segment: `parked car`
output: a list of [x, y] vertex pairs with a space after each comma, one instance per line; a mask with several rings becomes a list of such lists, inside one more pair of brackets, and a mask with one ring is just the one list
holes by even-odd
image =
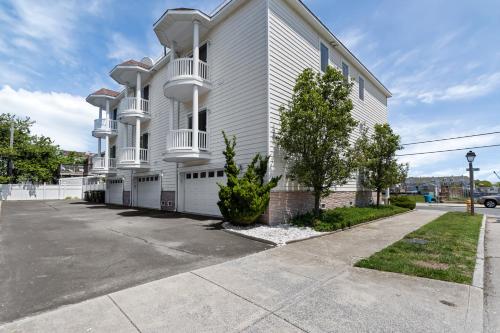
[[487, 208], [495, 208], [500, 202], [500, 194], [496, 194], [498, 195], [494, 195], [484, 196], [478, 199], [478, 203], [481, 204], [485, 204], [483, 205]]

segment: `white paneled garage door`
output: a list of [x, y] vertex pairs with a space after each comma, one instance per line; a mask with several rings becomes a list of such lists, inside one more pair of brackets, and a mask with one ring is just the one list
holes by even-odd
[[121, 179], [108, 179], [106, 183], [106, 203], [112, 204], [123, 205], [123, 180]]
[[161, 181], [158, 175], [151, 175], [149, 176], [143, 176], [137, 177], [137, 206], [140, 207], [159, 209], [161, 208]]
[[217, 203], [219, 199], [218, 196], [219, 187], [217, 186], [217, 182], [225, 184], [226, 182], [226, 178], [222, 170], [208, 170], [210, 171], [189, 172], [184, 175], [185, 180], [184, 185], [184, 209], [187, 212], [205, 215], [210, 215], [221, 216]]

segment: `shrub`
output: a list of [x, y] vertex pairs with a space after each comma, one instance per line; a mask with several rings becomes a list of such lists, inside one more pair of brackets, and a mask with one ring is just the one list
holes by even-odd
[[406, 196], [394, 196], [390, 198], [390, 203], [395, 206], [405, 208], [411, 209], [412, 210], [416, 208], [416, 202], [410, 198]]
[[269, 156], [263, 157], [259, 154], [254, 157], [243, 176], [239, 177], [241, 170], [234, 161], [235, 153], [236, 137], [229, 140], [224, 132], [222, 132], [227, 149], [223, 153], [226, 158], [225, 170], [227, 177], [227, 185], [218, 184], [219, 188], [219, 200], [218, 205], [224, 219], [238, 225], [247, 225], [255, 223], [259, 217], [263, 214], [269, 203], [271, 189], [277, 185], [282, 176], [272, 178], [268, 183], [263, 182], [267, 172]]

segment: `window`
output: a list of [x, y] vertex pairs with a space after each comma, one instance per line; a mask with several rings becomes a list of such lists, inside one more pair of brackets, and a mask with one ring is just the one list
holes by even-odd
[[217, 177], [223, 177], [224, 175], [224, 171], [220, 170], [218, 171], [217, 172]]
[[[198, 130], [201, 131], [206, 131], [207, 129], [207, 111], [206, 109], [198, 112]], [[193, 128], [192, 123], [192, 116], [191, 114], [188, 118], [188, 128], [191, 129]]]
[[211, 178], [213, 178], [215, 176], [215, 172], [213, 171], [209, 171], [208, 173], [208, 177]]
[[204, 43], [203, 45], [199, 47], [199, 60], [204, 61], [202, 62], [207, 62], [207, 43]]
[[348, 79], [349, 75], [349, 67], [346, 63], [342, 62], [342, 73], [345, 78]]
[[191, 179], [191, 173], [187, 173], [186, 175], [186, 179]]
[[200, 178], [206, 178], [206, 172], [201, 172], [200, 174]]
[[111, 118], [113, 120], [117, 120], [117, 115], [118, 109], [116, 108], [112, 111]]
[[110, 149], [110, 154], [109, 158], [116, 158], [116, 147], [114, 144]]
[[196, 179], [198, 178], [198, 173], [193, 173], [193, 178]]
[[359, 98], [360, 100], [364, 100], [364, 79], [360, 76], [358, 82], [359, 80], [358, 84], [359, 88]]
[[140, 140], [140, 148], [147, 149], [148, 149], [149, 134], [147, 133], [145, 133], [141, 135]]
[[142, 96], [143, 99], [148, 100], [149, 100], [149, 85], [147, 85], [143, 87]]
[[327, 68], [329, 60], [329, 51], [327, 47], [322, 43], [320, 43], [321, 68], [321, 71], [325, 72]]

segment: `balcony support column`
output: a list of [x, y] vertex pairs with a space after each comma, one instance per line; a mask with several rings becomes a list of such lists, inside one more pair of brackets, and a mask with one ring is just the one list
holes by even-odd
[[199, 74], [199, 24], [200, 22], [194, 19], [193, 24], [193, 76], [198, 78]]
[[193, 152], [197, 152], [199, 151], [198, 146], [198, 96], [199, 94], [197, 85], [193, 85], [193, 91], [192, 112], [192, 148]]
[[135, 133], [135, 148], [136, 152], [135, 153], [135, 162], [136, 164], [140, 164], [140, 136], [141, 126], [140, 119], [138, 118], [136, 118]]
[[98, 156], [101, 157], [102, 150], [101, 145], [101, 138], [98, 138]]
[[139, 72], [137, 72], [136, 81], [136, 101], [137, 105], [136, 106], [136, 110], [141, 110], [141, 97], [142, 99], [141, 92], [141, 73]]
[[[108, 160], [110, 151], [109, 142], [109, 137], [107, 134], [105, 137], [105, 144], [106, 148], [104, 160], [104, 166], [105, 170], [108, 170]], [[110, 107], [110, 103], [109, 99], [106, 99], [106, 114], [105, 112], [106, 118], [106, 126], [108, 127], [110, 126], [109, 121]]]

